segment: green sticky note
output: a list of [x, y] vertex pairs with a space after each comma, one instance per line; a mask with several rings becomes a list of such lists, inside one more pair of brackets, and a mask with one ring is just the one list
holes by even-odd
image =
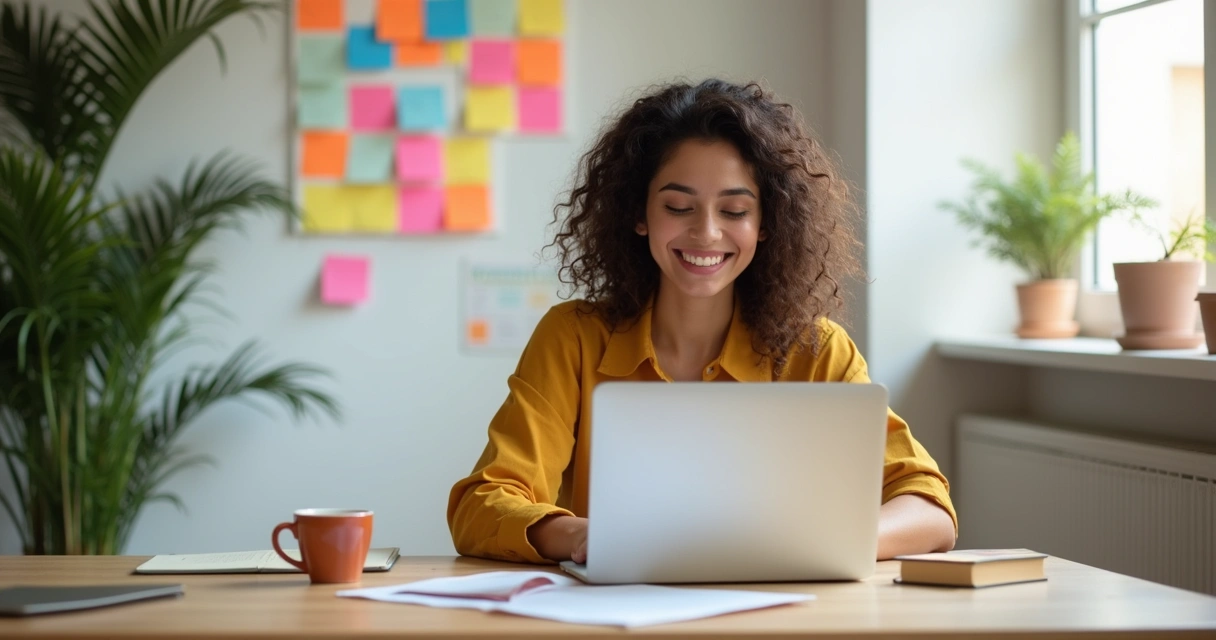
[[331, 85], [305, 86], [300, 87], [297, 106], [298, 125], [302, 128], [345, 129], [348, 127], [348, 116], [346, 95], [343, 84], [339, 82]]
[[344, 70], [344, 44], [341, 36], [321, 35], [301, 35], [298, 39], [297, 78], [300, 85], [331, 84], [341, 79]]
[[394, 136], [353, 135], [347, 161], [347, 181], [355, 183], [383, 183], [392, 181], [392, 161], [395, 144]]
[[471, 31], [474, 36], [491, 36], [510, 37], [516, 34], [516, 0], [470, 0], [470, 13]]

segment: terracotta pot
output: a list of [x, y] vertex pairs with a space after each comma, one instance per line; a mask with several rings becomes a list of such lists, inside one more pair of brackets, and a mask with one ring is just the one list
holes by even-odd
[[1216, 292], [1210, 293], [1199, 293], [1196, 299], [1199, 303], [1204, 330], [1209, 354], [1216, 355]]
[[1113, 265], [1125, 331], [1125, 335], [1117, 339], [1124, 349], [1187, 349], [1197, 347], [1203, 340], [1203, 336], [1194, 331], [1197, 307], [1195, 303], [1204, 264], [1197, 261], [1160, 261], [1137, 263], [1117, 263]]
[[1073, 319], [1076, 307], [1078, 284], [1075, 279], [1048, 279], [1017, 285], [1017, 295], [1020, 314], [1020, 323], [1015, 332], [1020, 338], [1068, 338], [1076, 336], [1080, 326]]

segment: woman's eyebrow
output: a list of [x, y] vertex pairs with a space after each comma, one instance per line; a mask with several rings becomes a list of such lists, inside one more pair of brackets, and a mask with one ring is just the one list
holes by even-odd
[[[745, 187], [737, 187], [720, 191], [717, 196], [722, 197], [744, 195], [749, 196], [756, 200], [755, 194], [749, 189]], [[671, 190], [693, 195], [697, 195], [697, 191], [691, 187], [681, 184], [672, 182], [665, 185], [658, 190], [660, 192], [667, 190]]]

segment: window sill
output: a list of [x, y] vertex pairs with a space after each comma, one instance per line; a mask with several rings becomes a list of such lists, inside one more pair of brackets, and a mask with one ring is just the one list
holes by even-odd
[[1080, 338], [1053, 340], [1025, 340], [1010, 336], [991, 336], [987, 337], [941, 340], [936, 343], [937, 352], [948, 358], [1042, 367], [1047, 367], [1189, 379], [1216, 381], [1216, 355], [1207, 355], [1205, 346], [1190, 350], [1150, 351], [1123, 351], [1115, 340], [1100, 338]]

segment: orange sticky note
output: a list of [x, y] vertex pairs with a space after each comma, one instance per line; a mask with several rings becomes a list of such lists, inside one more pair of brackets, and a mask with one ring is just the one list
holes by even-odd
[[343, 0], [297, 0], [296, 5], [297, 27], [301, 30], [338, 29], [343, 28]]
[[544, 86], [557, 86], [561, 84], [562, 71], [561, 66], [561, 45], [559, 41], [553, 40], [519, 40], [516, 46], [517, 70], [517, 80], [521, 85]]
[[313, 131], [303, 132], [303, 148], [302, 171], [303, 175], [309, 177], [320, 177], [343, 178], [345, 174], [347, 151], [347, 134], [343, 132]]
[[423, 10], [421, 0], [378, 0], [378, 7], [376, 13], [376, 39], [382, 41], [405, 42], [412, 43], [421, 42], [423, 35]]
[[468, 335], [469, 343], [478, 345], [487, 343], [488, 333], [488, 327], [485, 321], [481, 320], [470, 320], [468, 326]]
[[443, 60], [443, 45], [437, 42], [433, 43], [405, 43], [396, 45], [396, 65], [401, 66], [436, 66], [441, 64]]
[[490, 225], [489, 191], [486, 186], [478, 185], [474, 186], [450, 186], [445, 188], [445, 196], [444, 223], [445, 229], [452, 231], [478, 231], [487, 229]]

